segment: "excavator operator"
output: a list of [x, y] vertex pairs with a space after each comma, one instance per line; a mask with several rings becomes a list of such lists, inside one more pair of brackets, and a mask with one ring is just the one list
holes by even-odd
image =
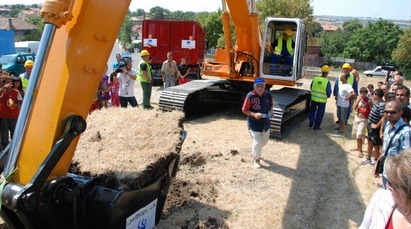
[[273, 54], [271, 56], [271, 63], [274, 64], [285, 64], [291, 66], [293, 65], [293, 57], [294, 53], [295, 43], [292, 38], [292, 33], [291, 29], [287, 28], [283, 31], [283, 35], [278, 38], [271, 44], [272, 48], [272, 50], [274, 50]]

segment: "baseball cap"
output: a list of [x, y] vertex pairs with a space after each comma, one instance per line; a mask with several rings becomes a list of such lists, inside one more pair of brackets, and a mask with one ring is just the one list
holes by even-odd
[[265, 84], [265, 82], [263, 78], [256, 78], [254, 82], [254, 85], [263, 84]]

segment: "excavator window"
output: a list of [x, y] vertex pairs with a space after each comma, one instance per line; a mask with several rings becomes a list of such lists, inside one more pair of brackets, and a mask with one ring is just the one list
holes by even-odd
[[265, 36], [265, 48], [263, 66], [263, 73], [265, 74], [279, 76], [291, 76], [294, 66], [294, 55], [296, 47], [296, 37], [298, 25], [294, 22], [290, 21], [270, 21], [267, 25]]

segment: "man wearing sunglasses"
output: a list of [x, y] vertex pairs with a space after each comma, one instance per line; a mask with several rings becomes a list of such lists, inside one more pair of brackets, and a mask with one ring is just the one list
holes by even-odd
[[[386, 103], [384, 110], [384, 116], [387, 121], [384, 128], [383, 153], [379, 156], [387, 158], [398, 154], [404, 150], [411, 147], [411, 128], [405, 123], [401, 117], [402, 113], [402, 104], [395, 100]], [[385, 171], [383, 171], [382, 176], [383, 187], [386, 188], [387, 180]]]

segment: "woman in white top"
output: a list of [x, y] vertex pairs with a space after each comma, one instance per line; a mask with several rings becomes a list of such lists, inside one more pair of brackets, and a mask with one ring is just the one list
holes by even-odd
[[366, 210], [362, 223], [359, 228], [362, 229], [375, 229], [379, 228], [383, 229], [402, 228], [411, 228], [411, 148], [405, 150], [397, 155], [388, 157], [386, 161], [384, 169], [386, 171], [388, 182], [387, 186], [388, 190], [378, 190], [373, 196]]

